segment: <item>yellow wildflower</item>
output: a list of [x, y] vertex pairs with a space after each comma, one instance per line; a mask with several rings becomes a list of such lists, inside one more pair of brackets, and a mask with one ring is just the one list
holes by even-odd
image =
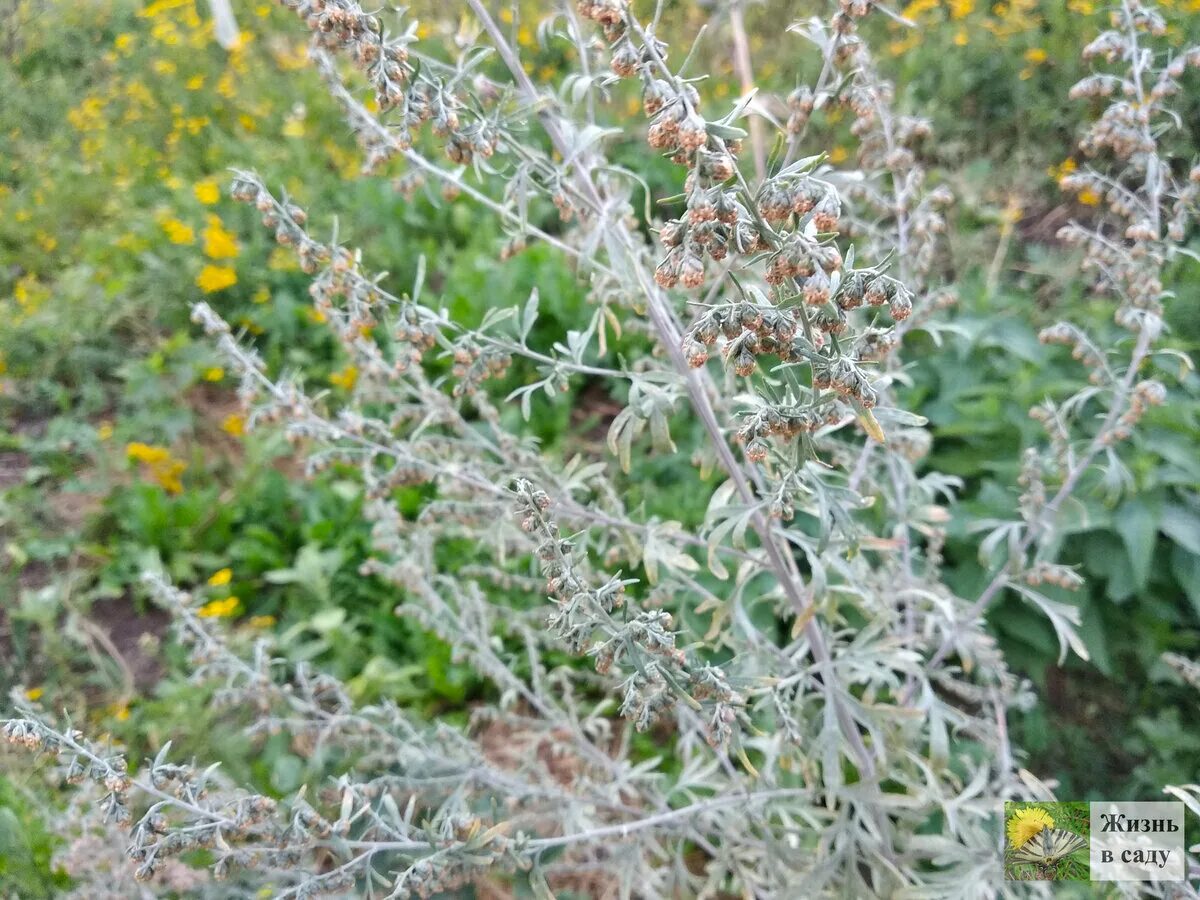
[[937, 7], [937, 0], [913, 0], [903, 8], [901, 13], [903, 17], [915, 21], [921, 18], [924, 14], [931, 11]]
[[150, 477], [169, 493], [176, 494], [181, 493], [183, 489], [181, 477], [187, 467], [187, 463], [174, 458], [168, 449], [164, 447], [135, 442], [127, 445], [126, 452], [128, 458], [144, 465]]
[[155, 481], [168, 493], [177, 495], [183, 492], [183, 484], [181, 478], [182, 473], [186, 470], [188, 464], [179, 460], [171, 460], [167, 465], [160, 467], [151, 467], [151, 474]]
[[25, 693], [26, 698], [34, 703], [41, 698], [45, 693], [43, 687], [35, 687], [27, 690]]
[[111, 704], [108, 708], [108, 714], [118, 721], [122, 722], [127, 721], [130, 717], [129, 703], [123, 702]]
[[215, 215], [208, 215], [208, 223], [203, 232], [205, 255], [213, 259], [236, 258], [240, 251], [234, 234], [226, 230], [220, 218]]
[[232, 570], [227, 567], [219, 570], [209, 577], [206, 583], [210, 586], [223, 586], [229, 584], [232, 579]]
[[152, 64], [152, 69], [158, 74], [165, 76], [174, 74], [177, 69], [176, 65], [172, 62], [168, 60], [157, 59]]
[[1014, 850], [1019, 848], [1044, 829], [1054, 827], [1054, 820], [1044, 809], [1033, 807], [1019, 810], [1007, 821], [1006, 830], [1010, 845]]
[[188, 79], [185, 85], [186, 89], [190, 91], [198, 91], [203, 88], [205, 81], [205, 76], [202, 74], [198, 74]]
[[225, 373], [224, 369], [221, 367], [210, 367], [203, 372], [203, 380], [211, 382], [218, 382], [224, 379]]
[[189, 5], [194, 0], [154, 0], [138, 13], [138, 16], [142, 18], [155, 18], [170, 10]]
[[197, 612], [200, 617], [209, 618], [221, 618], [233, 616], [240, 606], [239, 598], [231, 595], [225, 598], [211, 601], [203, 605]]
[[114, 428], [110, 422], [102, 422], [97, 429], [97, 438], [101, 441], [107, 441], [113, 436]]
[[164, 220], [160, 225], [171, 242], [175, 244], [184, 245], [190, 244], [194, 242], [195, 238], [194, 232], [192, 228], [179, 220], [174, 218]]
[[197, 277], [195, 282], [198, 287], [206, 293], [213, 293], [223, 290], [236, 284], [238, 279], [235, 270], [226, 266], [210, 265], [205, 266]]
[[1058, 166], [1052, 167], [1047, 170], [1047, 174], [1057, 183], [1061, 183], [1062, 179], [1075, 171], [1077, 167], [1076, 161], [1069, 157], [1061, 162]]
[[1048, 57], [1047, 51], [1042, 48], [1035, 47], [1025, 51], [1024, 55], [1024, 59], [1031, 64], [1038, 64], [1044, 62]]
[[137, 442], [127, 444], [126, 453], [130, 459], [150, 465], [161, 463], [171, 458], [168, 448]]
[[118, 51], [124, 54], [131, 50], [134, 40], [134, 35], [129, 33], [121, 33], [116, 36], [113, 46]]
[[234, 437], [241, 437], [245, 432], [245, 420], [243, 416], [236, 414], [229, 414], [222, 422], [220, 426], [223, 431]]
[[68, 111], [67, 118], [72, 127], [81, 132], [105, 130], [106, 126], [104, 111], [106, 103], [101, 98], [93, 96], [87, 96], [77, 106]]
[[252, 302], [256, 304], [264, 304], [270, 301], [271, 297], [270, 289], [263, 285], [260, 286], [251, 297]]
[[1089, 188], [1086, 188], [1078, 194], [1078, 198], [1079, 202], [1088, 206], [1095, 206], [1099, 205], [1101, 198], [1098, 193]]
[[42, 292], [36, 274], [30, 273], [18, 279], [12, 288], [12, 295], [21, 309], [27, 312], [33, 312], [40, 304]]
[[351, 390], [357, 382], [358, 374], [357, 366], [352, 365], [348, 365], [341, 370], [330, 375], [328, 380], [336, 386], [341, 387], [347, 390]]
[[197, 200], [206, 205], [211, 205], [217, 203], [220, 198], [220, 190], [215, 178], [207, 178], [196, 183], [193, 188], [193, 192]]

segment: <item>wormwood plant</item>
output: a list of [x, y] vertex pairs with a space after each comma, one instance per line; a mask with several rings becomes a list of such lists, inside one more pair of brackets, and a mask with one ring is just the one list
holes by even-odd
[[[898, 110], [859, 33], [860, 19], [890, 12], [865, 0], [844, 0], [831, 17], [798, 24], [798, 47], [821, 54], [819, 79], [779, 100], [745, 97], [722, 115], [704, 101], [693, 53], [676, 55], [657, 37], [661, 8], [647, 21], [622, 0], [580, 0], [541, 24], [542, 40], [564, 44], [578, 68], [555, 86], [529, 77], [507, 28], [478, 0], [455, 53], [422, 45], [413, 22], [345, 0], [283, 0], [313, 33], [311, 56], [361, 142], [368, 171], [392, 173], [402, 193], [428, 186], [497, 215], [509, 234], [501, 259], [540, 241], [574, 261], [595, 310], [548, 347], [533, 343], [540, 301], [498, 302], [474, 328], [453, 319], [420, 279], [407, 291], [390, 285], [348, 244], [310, 231], [305, 210], [246, 171], [231, 186], [312, 277], [312, 302], [352, 364], [343, 395], [314, 393], [290, 372], [273, 372], [209, 305], [193, 312], [236, 370], [249, 425], [282, 429], [314, 471], [334, 464], [360, 473], [376, 552], [364, 570], [397, 585], [398, 611], [444, 641], [494, 687], [494, 702], [474, 708], [467, 728], [425, 722], [388, 703], [357, 709], [336, 679], [275, 657], [264, 639], [247, 656], [189, 594], [148, 575], [195, 672], [255, 737], [282, 733], [332, 777], [279, 801], [229, 783], [216, 769], [172, 761], [169, 746], [133, 772], [125, 759], [27, 705], [3, 726], [8, 741], [59, 755], [71, 780], [95, 783], [101, 815], [128, 828], [135, 876], [151, 880], [190, 850], [206, 850], [213, 875], [289, 898], [325, 893], [399, 897], [524, 884], [542, 896], [571, 891], [591, 896], [994, 896], [1002, 888], [1001, 800], [1051, 798], [1050, 788], [1018, 767], [1006, 717], [1035, 699], [1005, 665], [982, 615], [1001, 591], [1017, 591], [1050, 617], [1064, 646], [1082, 654], [1073, 608], [1038, 589], [1078, 580], [1054, 559], [1060, 510], [1102, 464], [1107, 482], [1121, 486], [1120, 444], [1166, 388], [1146, 374], [1160, 357], [1162, 274], [1195, 211], [1200, 170], [1184, 171], [1163, 146], [1180, 77], [1200, 52], [1171, 56], [1148, 48], [1164, 27], [1153, 9], [1127, 2], [1088, 52], [1119, 70], [1084, 80], [1075, 93], [1113, 98], [1083, 143], [1097, 163], [1070, 182], [1107, 198], [1104, 215], [1066, 228], [1131, 338], [1110, 347], [1067, 324], [1046, 330], [1044, 340], [1071, 345], [1090, 379], [1070, 400], [1037, 408], [1049, 446], [1027, 450], [1018, 511], [982, 541], [996, 573], [979, 597], [959, 597], [940, 578], [940, 550], [957, 482], [920, 466], [931, 440], [918, 413], [901, 408], [904, 336], [916, 328], [948, 340], [938, 240], [949, 194], [928, 184], [921, 154], [929, 124]], [[606, 449], [562, 460], [542, 451], [522, 426], [531, 409], [587, 378], [625, 402], [609, 426]], [[660, 453], [711, 502], [700, 527], [660, 519], [627, 502], [635, 458]], [[609, 158], [612, 137], [644, 133], [647, 148], [677, 163], [682, 192], [651, 215], [639, 173]], [[834, 107], [849, 110], [860, 145], [856, 170], [837, 170], [808, 145], [808, 120]], [[643, 121], [621, 118], [622, 78], [641, 88]], [[397, 491], [422, 485], [420, 513], [403, 515]], [[757, 147], [738, 123], [753, 109]], [[516, 591], [531, 601], [515, 609], [500, 599]]]

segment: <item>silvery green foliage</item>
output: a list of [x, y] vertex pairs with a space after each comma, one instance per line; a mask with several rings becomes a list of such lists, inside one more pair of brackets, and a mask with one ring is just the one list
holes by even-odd
[[[1061, 239], [1084, 250], [1083, 270], [1092, 277], [1096, 294], [1116, 300], [1115, 322], [1131, 336], [1110, 349], [1073, 323], [1059, 323], [1040, 332], [1042, 343], [1066, 345], [1088, 373], [1088, 383], [1062, 402], [1045, 401], [1029, 412], [1046, 430], [1046, 446], [1027, 448], [1022, 460], [1018, 516], [1010, 521], [980, 523], [991, 530], [981, 545], [981, 555], [997, 564], [995, 575], [970, 610], [978, 616], [1005, 590], [1015, 591], [1049, 617], [1058, 634], [1063, 657], [1071, 649], [1086, 659], [1086, 651], [1076, 632], [1078, 611], [1043, 594], [1043, 584], [1071, 590], [1082, 584], [1077, 573], [1055, 562], [1067, 502], [1098, 469], [1103, 489], [1114, 495], [1132, 486], [1132, 477], [1121, 461], [1116, 448], [1130, 437], [1147, 409], [1167, 401], [1167, 387], [1153, 375], [1192, 366], [1179, 352], [1157, 346], [1163, 331], [1162, 304], [1170, 297], [1162, 282], [1165, 267], [1178, 255], [1190, 252], [1180, 245], [1186, 227], [1200, 211], [1200, 165], [1170, 155], [1181, 122], [1173, 107], [1188, 69], [1200, 67], [1200, 46], [1177, 51], [1163, 48], [1166, 24], [1154, 6], [1130, 0], [1110, 12], [1110, 27], [1084, 49], [1084, 58], [1109, 69], [1086, 77], [1070, 91], [1073, 98], [1111, 98], [1111, 102], [1085, 133], [1079, 148], [1096, 161], [1061, 181], [1066, 191], [1091, 191], [1102, 204], [1102, 213], [1091, 223], [1072, 222], [1058, 233]], [[939, 662], [954, 650], [956, 637], [947, 639], [932, 658]]]
[[[121, 759], [28, 709], [4, 724], [9, 741], [57, 753], [74, 774], [100, 783], [111, 819], [132, 825], [130, 857], [145, 878], [188, 849], [206, 848], [236, 894], [264, 884], [277, 895], [423, 896], [464, 887], [524, 884], [541, 896], [568, 890], [595, 896], [794, 896], [991, 897], [1003, 893], [999, 809], [1003, 799], [1049, 799], [1052, 788], [1019, 768], [1006, 717], [1034, 699], [1006, 667], [981, 615], [1000, 590], [1019, 590], [1053, 619], [1065, 645], [1079, 649], [1070, 607], [1044, 598], [1033, 586], [1073, 580], [1049, 555], [1054, 512], [1100, 454], [1115, 466], [1115, 429], [1153, 392], [1137, 373], [1157, 332], [1157, 297], [1122, 295], [1133, 277], [1107, 278], [1136, 337], [1133, 357], [1069, 409], [1048, 412], [1053, 452], [1030, 451], [1019, 520], [1000, 527], [983, 549], [1012, 551], [981, 598], [960, 598], [940, 578], [942, 527], [956, 513], [954, 479], [918, 469], [931, 441], [919, 413], [899, 408], [904, 335], [914, 327], [941, 334], [938, 240], [947, 193], [927, 186], [919, 148], [929, 126], [896, 110], [857, 30], [873, 3], [846, 0], [829, 21], [799, 26], [824, 61], [818, 82], [787, 97], [786, 156], [752, 181], [741, 163], [747, 97], [719, 118], [703, 113], [702, 82], [622, 0], [583, 0], [543, 22], [539, 37], [571, 47], [579, 68], [555, 87], [533, 82], [502, 25], [476, 0], [457, 56], [428, 55], [402, 14], [365, 12], [352, 0], [284, 0], [313, 32], [312, 58], [359, 138], [369, 171], [404, 164], [399, 191], [428, 186], [497, 215], [509, 234], [501, 259], [539, 240], [571, 260], [590, 289], [594, 312], [549, 346], [531, 346], [540, 297], [494, 306], [475, 329], [456, 322], [422, 283], [392, 289], [353, 248], [310, 231], [305, 210], [243, 171], [232, 186], [312, 276], [311, 299], [357, 372], [345, 401], [312, 392], [294, 375], [273, 372], [210, 306], [197, 303], [193, 315], [229, 358], [251, 426], [281, 428], [316, 470], [337, 463], [360, 470], [375, 549], [365, 569], [397, 585], [398, 607], [494, 685], [498, 699], [463, 730], [421, 722], [390, 704], [357, 710], [337, 680], [275, 658], [265, 640], [247, 656], [179, 590], [150, 576], [200, 679], [219, 687], [218, 699], [254, 716], [253, 735], [283, 732], [338, 771], [336, 779], [276, 803], [163, 753], [131, 779]], [[637, 78], [644, 102], [646, 142], [680, 165], [681, 211], [645, 238], [636, 215], [641, 179], [606, 157], [616, 79]], [[561, 461], [541, 452], [506, 406], [528, 413], [586, 375], [620, 385], [629, 397], [598, 452]], [[646, 516], [623, 501], [635, 458], [660, 453], [712, 500], [702, 529]], [[850, 106], [861, 145], [858, 171], [838, 171], [804, 149], [807, 117], [834, 101]], [[1177, 197], [1165, 160], [1141, 141], [1113, 178], [1117, 199], [1163, 208]], [[1117, 236], [1102, 222], [1084, 242], [1139, 261], [1166, 256], [1170, 236], [1140, 227]], [[1114, 54], [1143, 86], [1153, 59], [1137, 48], [1153, 15], [1128, 5]], [[1065, 418], [1093, 399], [1111, 404], [1101, 431], [1078, 442]], [[617, 331], [646, 334], [657, 351], [631, 360], [607, 349]], [[420, 483], [431, 497], [414, 519], [400, 514], [395, 489]], [[538, 376], [506, 397], [493, 385], [518, 358]], [[1149, 125], [1112, 114], [1092, 134], [1097, 147], [1121, 125], [1153, 138]], [[438, 545], [465, 538], [476, 552], [448, 562]], [[661, 746], [659, 757], [630, 752], [638, 730]], [[694, 425], [705, 446], [686, 455], [675, 442]], [[517, 610], [497, 600], [517, 590], [531, 601]], [[358, 99], [363, 78], [374, 92], [373, 110]], [[442, 144], [449, 165], [418, 148]], [[564, 227], [539, 226], [554, 208]]]

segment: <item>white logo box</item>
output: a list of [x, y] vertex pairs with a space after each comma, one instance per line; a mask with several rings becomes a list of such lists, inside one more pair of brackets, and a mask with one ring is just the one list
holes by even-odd
[[1090, 861], [1091, 879], [1097, 881], [1154, 881], [1159, 882], [1182, 881], [1185, 877], [1185, 847], [1184, 804], [1177, 802], [1104, 802], [1090, 803]]

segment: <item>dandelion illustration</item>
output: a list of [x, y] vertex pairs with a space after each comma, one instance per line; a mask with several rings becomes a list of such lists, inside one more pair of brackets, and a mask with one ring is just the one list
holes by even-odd
[[1028, 808], [1016, 811], [1007, 823], [1007, 835], [1012, 849], [1018, 849], [1044, 829], [1053, 829], [1055, 820], [1044, 810], [1039, 808]]

